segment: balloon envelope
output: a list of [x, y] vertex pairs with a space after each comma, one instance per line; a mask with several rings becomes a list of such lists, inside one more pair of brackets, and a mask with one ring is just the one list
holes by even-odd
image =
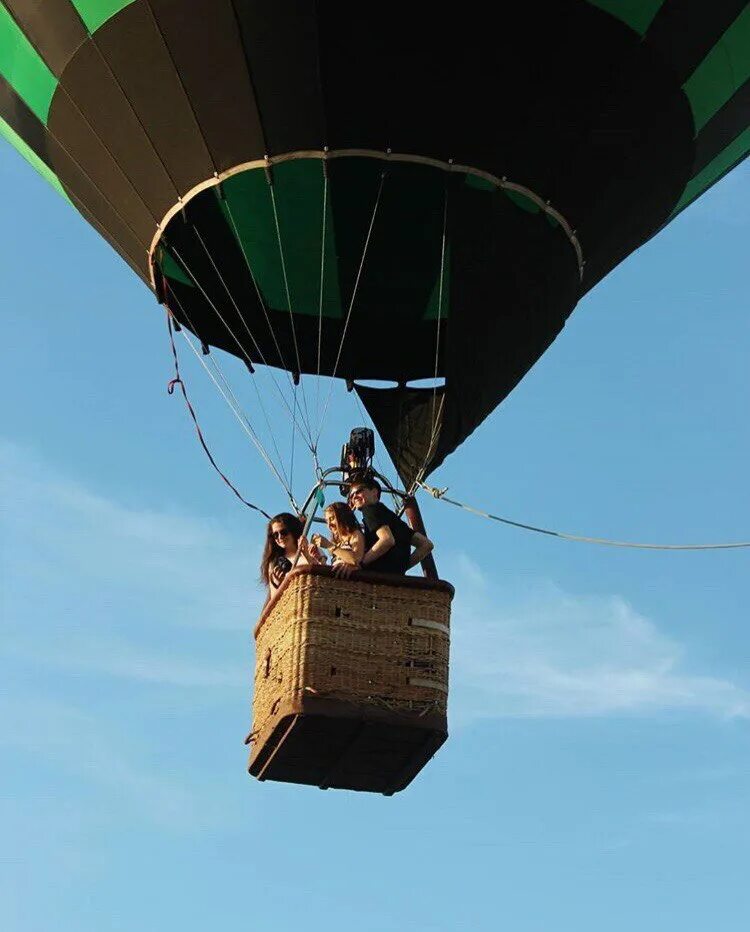
[[[508, 394], [558, 334], [581, 296], [750, 151], [750, 7], [735, 0], [690, 5], [678, 0], [563, 0], [492, 7], [476, 3], [442, 11], [424, 2], [363, 5], [340, 2], [221, 0], [1, 0], [0, 5], [0, 130], [62, 192], [199, 339], [253, 362], [346, 378], [392, 380], [398, 387], [358, 389], [405, 482], [436, 467]], [[445, 381], [436, 391], [407, 383], [436, 375]]]

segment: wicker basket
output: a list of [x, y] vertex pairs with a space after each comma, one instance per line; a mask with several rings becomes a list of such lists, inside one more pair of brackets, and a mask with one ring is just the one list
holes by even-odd
[[256, 626], [256, 664], [250, 773], [260, 778], [390, 793], [406, 786], [447, 737], [446, 710], [448, 688], [449, 620], [453, 588], [444, 582], [360, 572], [345, 580], [335, 578], [327, 567], [305, 567], [292, 571]]

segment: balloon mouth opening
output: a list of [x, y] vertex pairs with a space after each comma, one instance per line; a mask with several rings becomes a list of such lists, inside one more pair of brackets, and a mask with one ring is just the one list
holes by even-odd
[[478, 341], [493, 317], [550, 316], [550, 306], [572, 309], [579, 293], [583, 262], [580, 246], [566, 219], [535, 193], [505, 178], [495, 178], [477, 169], [435, 159], [363, 150], [295, 153], [245, 164], [203, 182], [169, 212], [154, 242], [151, 257], [155, 288], [180, 324], [192, 331], [204, 346], [218, 346], [254, 364], [277, 366], [295, 373], [336, 376], [346, 380], [394, 381], [401, 386], [429, 378], [428, 389], [443, 384], [448, 370], [446, 339], [470, 324], [475, 326]]
[[324, 176], [328, 174], [328, 166], [340, 160], [364, 160], [375, 163], [381, 171], [387, 171], [394, 166], [421, 166], [463, 178], [467, 187], [489, 192], [500, 191], [520, 209], [529, 213], [542, 215], [551, 226], [560, 228], [569, 241], [577, 262], [579, 278], [583, 279], [585, 262], [582, 247], [574, 228], [558, 210], [540, 195], [522, 184], [504, 177], [499, 177], [475, 167], [421, 155], [378, 150], [352, 148], [337, 150], [302, 150], [241, 163], [200, 182], [183, 195], [166, 213], [158, 225], [149, 249], [148, 262], [152, 286], [156, 283], [156, 275], [168, 230], [173, 220], [179, 215], [184, 219], [189, 203], [204, 192], [214, 189], [224, 198], [224, 190], [235, 177], [260, 170], [270, 182], [286, 163], [318, 163], [322, 166], [319, 170]]

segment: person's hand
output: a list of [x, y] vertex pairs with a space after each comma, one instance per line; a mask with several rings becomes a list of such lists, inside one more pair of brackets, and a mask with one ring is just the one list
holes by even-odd
[[312, 560], [320, 564], [327, 564], [327, 557], [315, 542], [313, 538], [313, 542], [309, 549], [309, 554]]
[[286, 574], [279, 566], [273, 565], [270, 572], [270, 580], [275, 587], [278, 588], [284, 580]]
[[310, 546], [308, 541], [305, 536], [300, 536], [298, 543], [298, 549], [299, 553], [309, 559], [309, 548]]
[[362, 566], [344, 562], [338, 562], [338, 561], [333, 564], [333, 573], [337, 578], [348, 579], [354, 572], [359, 570]]

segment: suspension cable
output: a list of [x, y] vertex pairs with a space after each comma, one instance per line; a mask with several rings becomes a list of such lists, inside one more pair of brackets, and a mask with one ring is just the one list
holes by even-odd
[[[253, 272], [246, 250], [243, 243], [232, 211], [230, 202], [226, 200], [227, 209], [236, 240], [239, 245], [243, 255], [247, 269], [254, 286], [258, 300], [262, 310], [279, 358], [281, 366], [286, 372], [292, 390], [294, 401], [294, 410], [291, 409], [272, 372], [270, 373], [274, 383], [294, 421], [297, 406], [296, 395], [296, 388], [286, 363], [261, 291], [256, 277]], [[305, 426], [308, 432], [308, 440], [303, 437], [312, 455], [316, 470], [321, 471], [317, 453], [317, 445], [313, 440], [311, 427], [308, 414], [308, 420]], [[264, 365], [269, 366], [244, 317], [238, 308], [239, 315], [259, 354]], [[303, 398], [307, 409], [306, 395], [303, 388]], [[318, 375], [320, 367], [320, 346], [319, 349], [319, 356]], [[316, 393], [319, 385], [316, 381]], [[283, 259], [283, 249], [281, 253]], [[287, 288], [288, 298], [289, 293]]]
[[223, 389], [218, 380], [206, 364], [202, 354], [183, 331], [185, 341], [235, 415], [238, 421], [250, 438], [264, 461], [279, 482], [292, 503], [296, 507], [293, 496], [290, 489], [281, 476], [249, 421], [242, 411], [232, 403], [228, 393]]
[[[251, 381], [257, 397], [259, 407], [263, 416], [281, 471], [284, 477], [287, 494], [291, 497], [291, 485], [284, 466], [283, 458], [279, 450], [270, 422], [268, 414], [255, 378], [253, 377]], [[243, 410], [217, 360], [211, 355], [209, 359], [209, 363], [224, 386], [227, 392], [233, 400], [235, 413], [239, 412], [246, 424], [250, 425], [249, 419]], [[167, 288], [171, 296], [175, 301], [183, 317], [191, 329], [196, 332], [194, 324], [179, 298], [178, 294], [167, 283]], [[203, 358], [201, 353], [201, 362]]]
[[625, 548], [670, 551], [691, 551], [750, 548], [750, 542], [713, 543], [707, 544], [660, 544], [633, 542], [594, 537], [575, 535], [539, 527], [516, 521], [489, 513], [452, 499], [445, 495], [446, 489], [440, 489], [420, 482], [419, 486], [435, 498], [461, 508], [479, 516], [514, 527], [569, 541], [620, 547]]
[[[252, 360], [244, 346], [223, 316], [182, 257], [179, 251], [174, 247], [170, 250], [178, 260], [186, 272], [200, 291], [240, 350], [246, 361], [252, 365]], [[299, 431], [306, 444], [308, 442], [301, 427], [295, 417], [285, 398], [284, 399], [285, 403], [295, 425]]]
[[[267, 365], [264, 357], [257, 342], [248, 325], [222, 274], [197, 227], [193, 224], [193, 229], [209, 259], [214, 270], [229, 298], [237, 314], [244, 326], [263, 362]], [[308, 446], [312, 439], [312, 433], [308, 424], [306, 426], [308, 433], [309, 439]]]
[[316, 388], [316, 422], [320, 416], [320, 387], [323, 317], [324, 289], [325, 257], [327, 222], [328, 178], [327, 162], [324, 157], [321, 161], [323, 169], [323, 194], [322, 217], [320, 273], [318, 319], [317, 371]]
[[[436, 384], [438, 375], [441, 335], [442, 330], [441, 326], [443, 306], [443, 296], [447, 235], [448, 203], [448, 185], [446, 181], [444, 197], [443, 214], [443, 224], [441, 240], [441, 251], [436, 332], [434, 370], [433, 377]], [[445, 399], [445, 392], [441, 396], [440, 403], [436, 412], [437, 383], [433, 388], [431, 410], [431, 428], [430, 439], [423, 462], [414, 479], [408, 492], [412, 495], [425, 476], [426, 470], [432, 456], [439, 431], [438, 426], [442, 418], [442, 412]]]
[[[312, 440], [312, 433], [304, 383], [302, 379], [302, 368], [296, 332], [292, 303], [282, 239], [281, 232], [271, 168], [267, 166], [267, 176], [271, 199], [283, 277], [296, 360], [296, 364], [303, 398], [304, 414], [300, 411], [302, 417], [306, 424], [310, 439], [310, 447], [315, 456], [315, 449]], [[297, 387], [295, 382], [295, 397]]]
[[[212, 355], [209, 359], [209, 364], [222, 384], [228, 396], [233, 411], [256, 437], [259, 436], [257, 431], [253, 428], [247, 415], [243, 409], [226, 376]], [[254, 379], [252, 381], [259, 403], [278, 461], [284, 488], [290, 500], [294, 502], [290, 479], [286, 472], [281, 455], [275, 440], [266, 411], [263, 405], [259, 390]], [[269, 461], [273, 463], [269, 452], [264, 449]], [[200, 353], [199, 359], [204, 362], [204, 357]], [[190, 347], [195, 351], [194, 345]]]
[[327, 397], [315, 444], [319, 443], [330, 402], [334, 384], [356, 297], [372, 233], [380, 202], [386, 176], [386, 171], [381, 172], [379, 185], [357, 273], [338, 350]]
[[211, 464], [216, 471], [238, 499], [249, 508], [261, 514], [269, 520], [271, 516], [261, 508], [247, 501], [219, 467], [208, 447], [199, 424], [195, 411], [189, 399], [185, 385], [180, 373], [178, 356], [175, 343], [171, 312], [167, 311], [167, 318], [168, 330], [175, 368], [175, 378], [168, 383], [168, 393], [172, 394], [176, 385], [178, 384], [193, 422], [201, 445]]
[[[235, 236], [243, 255], [247, 269], [254, 286], [259, 303], [264, 314], [269, 331], [278, 355], [280, 367], [286, 372], [290, 385], [293, 389], [292, 377], [285, 360], [268, 312], [265, 301], [256, 278], [254, 274], [236, 223], [229, 200], [225, 200], [226, 205]], [[265, 365], [269, 365], [266, 361], [252, 334], [250, 334]], [[250, 332], [245, 323], [246, 329]]]
[[[292, 428], [291, 439], [290, 470], [291, 484], [294, 480], [294, 468], [295, 446], [295, 432]], [[295, 391], [294, 398], [294, 407], [296, 413], [297, 405], [297, 396]]]

